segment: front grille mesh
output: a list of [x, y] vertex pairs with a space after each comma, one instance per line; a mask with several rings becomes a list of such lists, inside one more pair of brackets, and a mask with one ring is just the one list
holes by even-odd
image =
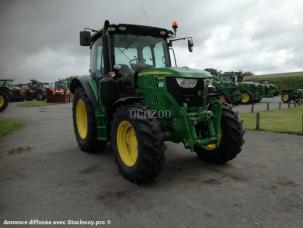
[[202, 79], [198, 79], [197, 85], [193, 88], [183, 88], [179, 86], [176, 80], [176, 78], [172, 77], [167, 77], [166, 80], [167, 87], [168, 91], [172, 94], [180, 105], [182, 105], [182, 103], [186, 103], [188, 106], [193, 107], [201, 106], [203, 103], [203, 98], [204, 80]]

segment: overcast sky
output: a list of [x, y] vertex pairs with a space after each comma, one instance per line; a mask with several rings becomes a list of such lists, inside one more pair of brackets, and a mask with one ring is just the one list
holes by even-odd
[[[303, 70], [303, 0], [199, 0], [195, 1], [161, 0], [144, 1], [136, 0], [112, 0], [108, 1], [102, 0], [0, 0], [0, 77], [14, 78], [17, 82], [26, 81], [31, 78], [50, 82], [66, 76], [87, 74], [89, 69], [89, 48], [79, 46], [79, 31], [86, 26], [98, 29], [102, 27], [105, 19], [109, 19], [113, 23], [147, 24], [160, 27], [170, 28], [172, 20], [177, 20], [179, 24], [178, 36], [194, 36], [194, 53], [189, 53], [184, 43], [179, 43], [175, 48], [179, 66], [188, 66], [203, 69], [207, 67], [212, 67], [226, 71], [235, 70], [251, 71], [255, 73], [267, 73]], [[145, 10], [147, 19], [144, 14], [143, 7]]]

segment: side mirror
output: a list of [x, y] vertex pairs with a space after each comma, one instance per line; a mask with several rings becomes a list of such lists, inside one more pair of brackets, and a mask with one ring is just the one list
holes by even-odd
[[192, 39], [188, 39], [188, 49], [191, 53], [193, 50], [193, 45], [194, 47], [193, 40]]
[[80, 31], [80, 46], [90, 46], [91, 42], [91, 32], [89, 31]]

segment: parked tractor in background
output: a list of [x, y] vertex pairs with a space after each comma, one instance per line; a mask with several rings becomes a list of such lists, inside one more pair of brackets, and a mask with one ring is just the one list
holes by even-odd
[[[261, 93], [261, 97], [264, 98], [273, 98], [275, 96], [279, 95], [279, 90], [277, 86], [273, 84], [270, 84], [268, 80], [261, 80], [253, 83], [257, 83], [261, 89], [260, 88]], [[250, 79], [248, 78], [243, 80], [246, 81]], [[248, 82], [250, 82], [249, 80]]]
[[269, 83], [269, 81], [267, 80], [260, 80], [259, 82], [260, 84], [265, 86], [266, 87], [265, 98], [266, 96], [270, 97], [277, 96], [280, 94], [279, 88], [274, 84]]
[[0, 112], [3, 112], [8, 106], [9, 102], [9, 98], [6, 88], [1, 86], [0, 84]]
[[281, 99], [284, 103], [288, 103], [292, 101], [297, 102], [302, 101], [303, 99], [303, 89], [286, 89], [281, 91]]
[[69, 103], [71, 99], [71, 94], [69, 89], [67, 85], [67, 81], [63, 80], [59, 80], [54, 83], [53, 93], [49, 96], [48, 95], [47, 102], [50, 103]]
[[7, 107], [9, 103], [10, 102], [19, 101], [23, 101], [25, 98], [24, 94], [23, 94], [21, 89], [13, 84], [13, 80], [11, 79], [0, 79], [0, 112], [4, 111]]
[[47, 97], [53, 94], [52, 84], [50, 83], [42, 83], [42, 87], [45, 89], [47, 96]]
[[165, 145], [163, 141], [182, 142], [184, 146], [197, 154], [199, 158], [209, 162], [224, 163], [235, 158], [240, 151], [244, 142], [242, 125], [237, 115], [230, 106], [216, 98], [216, 94], [208, 94], [208, 88], [212, 77], [210, 73], [185, 67], [172, 67], [169, 51], [177, 40], [188, 40], [188, 50], [192, 52], [193, 42], [191, 37], [175, 38], [178, 23], [173, 23], [174, 32], [166, 29], [141, 25], [121, 24], [111, 24], [106, 20], [103, 29], [99, 31], [93, 30], [94, 34], [87, 30], [80, 32], [80, 45], [90, 47], [91, 53], [91, 64], [90, 75], [74, 78], [70, 87], [71, 91], [74, 95], [73, 106], [73, 121], [75, 134], [80, 148], [86, 152], [102, 151], [110, 140], [118, 170], [129, 180], [135, 182], [144, 182], [155, 178], [161, 170], [165, 160]]
[[46, 99], [48, 95], [47, 92], [48, 91], [44, 88], [43, 83], [38, 81], [34, 79], [30, 80], [31, 82], [27, 84], [30, 90], [32, 90], [34, 93], [34, 97], [32, 98], [36, 98], [36, 99], [41, 101]]
[[263, 92], [263, 87], [259, 83], [244, 81], [242, 80], [244, 79], [243, 72], [223, 72], [222, 77], [226, 78], [231, 80], [239, 86], [239, 88], [241, 95], [241, 102], [242, 104], [246, 104], [257, 103], [261, 101]]
[[212, 85], [214, 88], [216, 93], [218, 93], [220, 98], [223, 102], [226, 102], [231, 104], [238, 105], [241, 103], [241, 94], [239, 88], [239, 86], [231, 80], [222, 76], [221, 72], [217, 71], [216, 69], [210, 68], [206, 68], [205, 71], [207, 71], [212, 74], [213, 78], [212, 79]]
[[31, 89], [29, 88], [28, 84], [24, 84], [20, 83], [20, 84], [15, 85], [20, 88], [22, 92], [22, 93], [27, 101], [31, 101], [35, 96], [35, 92]]

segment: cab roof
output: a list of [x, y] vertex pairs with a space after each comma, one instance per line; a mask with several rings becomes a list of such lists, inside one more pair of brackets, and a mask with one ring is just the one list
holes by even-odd
[[[119, 34], [127, 34], [144, 35], [142, 36], [147, 35], [156, 37], [167, 38], [173, 36], [173, 31], [162, 28], [149, 26], [142, 25], [128, 24], [110, 24], [108, 28], [108, 32], [110, 33]], [[92, 36], [92, 40], [93, 42], [100, 37], [103, 33], [103, 29], [102, 29], [96, 33]]]

